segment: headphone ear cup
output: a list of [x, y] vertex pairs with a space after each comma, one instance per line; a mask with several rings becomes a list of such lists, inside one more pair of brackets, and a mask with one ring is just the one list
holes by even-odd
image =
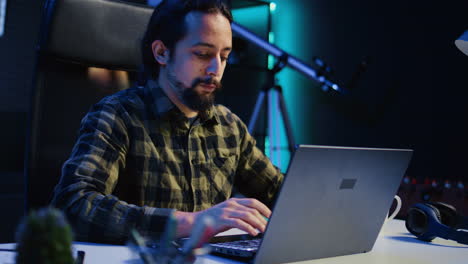
[[430, 203], [425, 203], [424, 205], [432, 209], [432, 210], [435, 214], [437, 219], [441, 224], [442, 222], [442, 216], [440, 212], [436, 206], [434, 206]]
[[458, 214], [456, 208], [448, 204], [440, 202], [428, 202], [428, 204], [429, 204], [437, 209], [439, 213], [442, 224], [446, 225], [453, 228], [457, 225], [457, 218]]
[[437, 208], [429, 204], [425, 203], [418, 203], [409, 208], [405, 224], [408, 230], [419, 239], [425, 241], [432, 241], [437, 235], [432, 232], [430, 227], [431, 227], [433, 222], [441, 223], [441, 217], [439, 212]]

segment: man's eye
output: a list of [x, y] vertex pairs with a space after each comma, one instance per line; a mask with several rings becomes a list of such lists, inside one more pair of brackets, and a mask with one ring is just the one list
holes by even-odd
[[195, 55], [200, 58], [208, 58], [210, 55], [207, 53], [198, 52], [194, 52]]
[[221, 61], [226, 61], [230, 58], [227, 56], [222, 56], [221, 59]]

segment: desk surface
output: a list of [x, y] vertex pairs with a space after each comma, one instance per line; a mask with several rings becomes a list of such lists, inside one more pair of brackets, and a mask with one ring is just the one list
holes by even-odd
[[[392, 220], [385, 224], [374, 246], [373, 250], [367, 253], [299, 262], [295, 263], [308, 264], [313, 264], [318, 263], [323, 264], [350, 263], [348, 264], [360, 263], [378, 263], [380, 264], [393, 263], [420, 264], [443, 263], [457, 264], [468, 263], [468, 246], [456, 243], [457, 242], [437, 238], [431, 243], [421, 242], [408, 233], [404, 225], [404, 221], [398, 220]], [[112, 263], [141, 264], [139, 257], [131, 252], [128, 248], [124, 246], [108, 245], [78, 242], [73, 245], [76, 250], [82, 250], [86, 252], [84, 264]], [[235, 261], [210, 255], [197, 259], [196, 263], [202, 264], [229, 263], [242, 263]], [[0, 263], [5, 264], [14, 263], [15, 252], [0, 251]], [[14, 249], [14, 244], [0, 244], [0, 249]]]

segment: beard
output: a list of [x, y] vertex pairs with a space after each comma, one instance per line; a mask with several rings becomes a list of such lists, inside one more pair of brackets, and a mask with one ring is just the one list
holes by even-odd
[[[181, 81], [177, 79], [174, 72], [170, 66], [168, 69], [168, 78], [169, 84], [178, 97], [186, 106], [195, 111], [204, 111], [208, 109], [214, 105], [215, 97], [215, 93], [219, 91], [222, 87], [221, 83], [215, 79], [211, 76], [203, 78], [196, 78], [192, 83], [190, 87], [185, 86]], [[196, 87], [201, 84], [211, 84], [216, 86], [213, 92], [206, 94], [197, 92]]]

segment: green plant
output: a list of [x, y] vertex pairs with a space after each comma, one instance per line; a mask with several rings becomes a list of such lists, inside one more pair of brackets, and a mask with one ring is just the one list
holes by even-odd
[[16, 264], [22, 264], [36, 263], [39, 264], [70, 264], [75, 263], [72, 254], [72, 230], [61, 211], [60, 210], [49, 207], [35, 211], [31, 211], [29, 215], [24, 218], [18, 227], [16, 235], [17, 245], [17, 249]]

